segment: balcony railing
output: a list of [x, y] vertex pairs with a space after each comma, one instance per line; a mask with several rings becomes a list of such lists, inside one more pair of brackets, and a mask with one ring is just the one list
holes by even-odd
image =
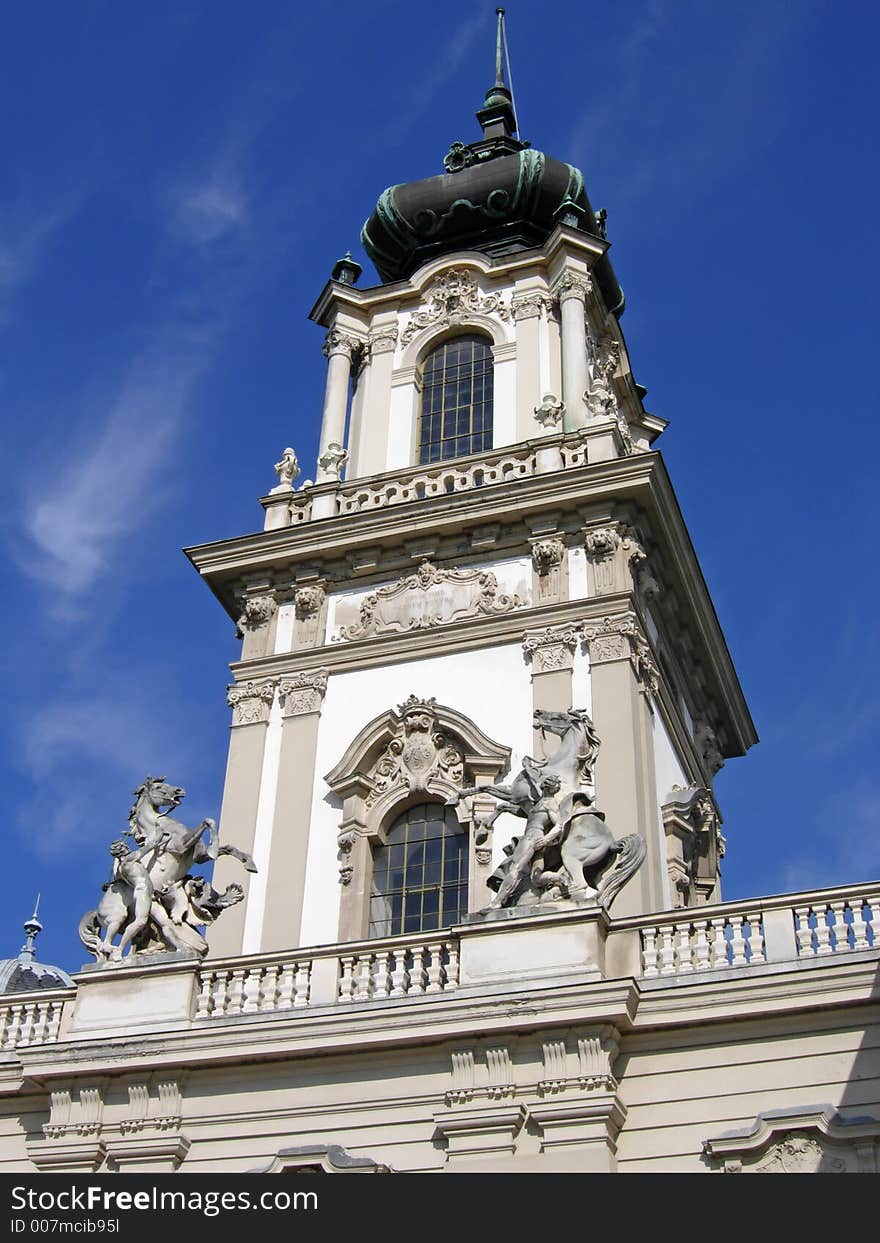
[[[695, 978], [700, 972], [743, 973], [766, 966], [822, 961], [880, 949], [880, 883], [869, 884], [702, 907], [610, 921], [607, 938], [634, 938], [631, 959], [642, 979], [662, 984], [663, 977]], [[208, 1021], [273, 1014], [322, 1013], [342, 1007], [451, 995], [460, 986], [459, 967], [463, 943], [471, 933], [466, 926], [451, 933], [387, 938], [186, 965], [169, 965], [168, 970], [194, 972], [192, 1021], [197, 1027]], [[76, 1004], [76, 988], [0, 997], [0, 1055], [22, 1047], [52, 1044], [63, 1038], [65, 1011]], [[110, 978], [103, 971], [90, 974], [90, 981]], [[130, 985], [138, 977], [126, 973]], [[125, 966], [138, 967], [136, 958]], [[476, 936], [483, 925], [472, 926]]]
[[331, 481], [289, 492], [272, 493], [261, 499], [266, 512], [265, 529], [270, 530], [299, 525], [314, 519], [378, 510], [399, 505], [506, 483], [552, 472], [574, 468], [620, 455], [623, 446], [614, 421], [598, 420], [587, 428], [571, 433], [543, 437], [482, 454], [418, 467], [412, 467], [349, 481]]

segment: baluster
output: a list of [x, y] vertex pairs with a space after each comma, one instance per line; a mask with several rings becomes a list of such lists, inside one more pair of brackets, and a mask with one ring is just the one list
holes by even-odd
[[799, 957], [814, 954], [812, 934], [812, 930], [809, 923], [810, 906], [794, 907], [794, 915], [796, 922], [795, 933], [798, 953]]
[[298, 964], [295, 979], [295, 993], [293, 1003], [294, 1008], [308, 1007], [310, 998], [311, 970], [312, 965], [311, 960], [303, 960]]
[[60, 1026], [63, 1008], [63, 1003], [52, 1003], [50, 1019], [47, 1034], [47, 1041], [53, 1041], [57, 1040]]
[[825, 903], [814, 907], [817, 921], [815, 932], [816, 932], [817, 956], [826, 956], [833, 953], [833, 948], [831, 944], [831, 930], [828, 921], [829, 909]]
[[366, 1000], [370, 998], [372, 989], [372, 965], [373, 955], [369, 953], [363, 953], [358, 960], [358, 971], [357, 984], [355, 996], [357, 1000]]
[[296, 964], [288, 960], [282, 964], [280, 975], [276, 1005], [276, 1009], [289, 1009], [294, 1005]]
[[407, 994], [409, 982], [409, 974], [406, 968], [406, 950], [401, 947], [394, 951], [394, 968], [391, 976], [392, 982], [391, 997], [401, 997]]
[[658, 965], [659, 961], [657, 949], [657, 934], [658, 930], [654, 927], [647, 927], [642, 930], [642, 960], [643, 976], [647, 978], [659, 975]]
[[6, 1049], [9, 1045], [9, 1032], [12, 1013], [11, 1007], [7, 1005], [0, 1010], [0, 1050]]
[[433, 943], [427, 947], [430, 957], [430, 963], [427, 975], [428, 981], [425, 992], [429, 994], [442, 992], [441, 978], [442, 974], [441, 957], [441, 943]]
[[878, 923], [880, 923], [880, 907], [870, 898], [865, 898], [864, 904], [866, 919], [871, 935], [871, 943], [874, 948], [880, 948], [880, 936], [878, 936]]
[[748, 941], [750, 953], [749, 963], [755, 965], [766, 962], [766, 958], [764, 950], [763, 925], [763, 917], [761, 912], [756, 912], [748, 917], [749, 929]]
[[412, 949], [412, 966], [410, 970], [410, 984], [409, 993], [414, 994], [424, 994], [427, 974], [424, 968], [427, 951], [427, 946], [419, 946]]
[[691, 958], [691, 925], [687, 923], [682, 923], [675, 926], [675, 949], [679, 972], [684, 973], [693, 971], [693, 964]]
[[196, 1019], [201, 1019], [209, 1017], [214, 1007], [213, 989], [216, 973], [212, 971], [202, 971], [201, 976], [201, 985], [196, 1008]]
[[265, 969], [263, 977], [263, 986], [261, 991], [260, 1006], [260, 1011], [275, 1011], [278, 1007], [278, 1001], [280, 994], [280, 976], [282, 969], [282, 964], [277, 963], [269, 966]]
[[241, 1013], [259, 1011], [260, 1005], [261, 987], [264, 969], [256, 966], [246, 970], [242, 986]]
[[854, 899], [848, 904], [852, 915], [851, 927], [853, 935], [853, 950], [865, 949], [869, 947], [867, 935], [868, 926], [863, 917], [863, 904], [861, 899]]
[[693, 953], [695, 970], [707, 970], [711, 965], [711, 948], [707, 936], [707, 929], [710, 925], [703, 919], [694, 924], [695, 933]]
[[675, 926], [665, 925], [660, 930], [659, 969], [661, 975], [674, 974], [676, 969], [675, 958], [675, 951], [673, 935]]
[[227, 1011], [229, 999], [229, 983], [231, 978], [231, 974], [228, 970], [216, 973], [216, 978], [214, 999], [215, 1003], [214, 1008], [214, 1012], [220, 1015], [225, 1015]]
[[711, 967], [726, 967], [728, 963], [728, 944], [725, 934], [725, 917], [715, 917], [710, 920], [711, 938]]
[[391, 979], [389, 968], [390, 952], [386, 951], [380, 951], [375, 956], [376, 966], [374, 984], [374, 996], [378, 998], [386, 998], [390, 995]]
[[33, 1043], [38, 1044], [45, 1042], [49, 1016], [52, 1002], [43, 1002], [36, 1005], [36, 1020], [33, 1026], [33, 1031], [32, 1035]]
[[8, 1038], [8, 1047], [14, 1049], [20, 1041], [20, 1034], [22, 1022], [24, 1014], [24, 1005], [12, 1006], [11, 1023]]
[[246, 973], [246, 968], [232, 969], [228, 987], [226, 1011], [227, 1014], [240, 1014], [244, 1006], [244, 984]]
[[730, 966], [737, 967], [747, 965], [746, 951], [746, 942], [743, 936], [743, 916], [731, 916], [729, 921], [732, 933], [730, 944], [732, 957]]
[[339, 984], [339, 1002], [344, 1003], [353, 1001], [353, 986], [354, 988], [353, 973], [355, 958], [348, 956], [340, 959], [342, 972]]
[[834, 942], [833, 946], [834, 952], [842, 952], [849, 949], [849, 927], [845, 920], [845, 901], [836, 901], [829, 904], [834, 920], [832, 932]]
[[447, 950], [448, 956], [445, 968], [445, 991], [452, 991], [458, 987], [459, 979], [459, 948], [457, 940], [451, 940], [447, 945]]

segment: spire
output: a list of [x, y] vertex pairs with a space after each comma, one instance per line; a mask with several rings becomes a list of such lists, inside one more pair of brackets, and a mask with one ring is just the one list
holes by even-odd
[[37, 917], [41, 894], [38, 894], [32, 916], [23, 924], [26, 935], [26, 941], [19, 954], [19, 960], [25, 962], [33, 962], [35, 955], [35, 941], [37, 936], [42, 930], [43, 926]]
[[504, 24], [505, 10], [499, 7], [496, 11], [498, 20], [497, 25], [495, 61], [495, 82], [486, 95], [483, 107], [477, 111], [476, 115], [486, 139], [510, 137], [514, 134], [516, 127], [511, 91], [506, 84], [504, 76]]

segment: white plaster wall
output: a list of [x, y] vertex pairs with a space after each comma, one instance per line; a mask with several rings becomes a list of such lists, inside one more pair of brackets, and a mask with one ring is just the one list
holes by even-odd
[[589, 594], [586, 555], [583, 547], [575, 547], [568, 550], [569, 594], [571, 599], [587, 598]]
[[[483, 572], [495, 572], [500, 594], [516, 594], [525, 606], [532, 603], [532, 586], [531, 563], [528, 558], [510, 558], [494, 562], [481, 563], [478, 568]], [[330, 639], [337, 633], [340, 625], [350, 625], [358, 621], [360, 603], [367, 596], [386, 586], [392, 585], [399, 580], [395, 579], [366, 587], [358, 592], [346, 591], [331, 593], [328, 598], [327, 634]], [[405, 577], [410, 573], [415, 573], [418, 565], [414, 562], [411, 570], [400, 577]]]
[[[660, 845], [660, 858], [666, 859], [665, 833], [660, 810], [661, 804], [666, 801], [674, 785], [685, 787], [689, 782], [672, 740], [661, 717], [659, 709], [656, 705], [653, 716], [653, 735], [657, 828]], [[662, 872], [663, 895], [665, 908], [671, 908], [672, 902], [668, 874], [664, 864]]]
[[589, 655], [585, 649], [585, 645], [579, 642], [574, 653], [572, 675], [572, 708], [586, 710], [592, 718], [591, 682]]
[[276, 630], [274, 648], [274, 654], [285, 653], [292, 650], [295, 613], [295, 606], [292, 602], [279, 606], [277, 613]]
[[403, 469], [413, 464], [415, 456], [416, 391], [414, 383], [393, 385], [391, 389], [386, 467], [388, 471]]
[[270, 711], [264, 746], [264, 752], [254, 838], [253, 857], [257, 870], [250, 880], [243, 938], [242, 953], [247, 954], [259, 952], [261, 940], [268, 875], [268, 867], [280, 761], [282, 729], [282, 714], [279, 698], [276, 692]]
[[[336, 840], [341, 815], [338, 805], [334, 805], [323, 777], [336, 764], [355, 735], [378, 714], [405, 701], [410, 694], [436, 700], [467, 715], [494, 741], [512, 748], [511, 770], [518, 771], [522, 755], [532, 752], [532, 698], [529, 672], [519, 642], [490, 649], [476, 650], [331, 676], [323, 706], [318, 735], [315, 790], [312, 808], [300, 944], [309, 946], [337, 942], [340, 893]], [[522, 826], [522, 822], [506, 814], [495, 823], [494, 846], [496, 864], [501, 859], [503, 847]]]
[[496, 361], [494, 368], [493, 414], [493, 449], [517, 442], [516, 420], [516, 358], [503, 361]]

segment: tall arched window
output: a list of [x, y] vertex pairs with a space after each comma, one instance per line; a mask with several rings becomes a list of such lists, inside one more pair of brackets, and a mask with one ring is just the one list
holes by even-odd
[[370, 937], [377, 937], [440, 929], [457, 923], [467, 911], [468, 835], [452, 809], [435, 803], [412, 806], [395, 820], [387, 834], [385, 844], [375, 847], [373, 853], [373, 883], [371, 899]]
[[446, 341], [428, 354], [422, 366], [422, 400], [419, 430], [418, 463], [423, 464], [485, 451], [492, 447], [493, 388], [493, 362], [490, 342], [484, 337], [474, 334], [458, 336]]

